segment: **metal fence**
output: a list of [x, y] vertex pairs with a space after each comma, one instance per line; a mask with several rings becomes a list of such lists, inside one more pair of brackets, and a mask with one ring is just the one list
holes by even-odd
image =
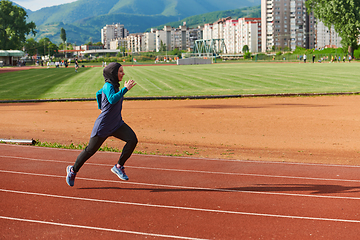
[[[221, 55], [217, 58], [224, 60], [237, 60], [253, 62], [300, 62], [298, 61], [304, 62], [304, 55], [296, 54], [286, 54], [288, 53], [282, 54], [264, 54], [260, 53], [258, 54], [252, 54], [247, 56], [242, 54], [230, 55], [229, 54], [225, 55]], [[306, 62], [343, 62], [349, 60], [348, 55], [343, 54], [326, 53], [328, 54], [306, 54]]]

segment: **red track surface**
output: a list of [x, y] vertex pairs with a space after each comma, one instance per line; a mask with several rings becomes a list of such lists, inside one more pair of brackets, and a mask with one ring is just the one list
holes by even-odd
[[126, 168], [130, 181], [124, 182], [109, 171], [118, 158], [118, 154], [98, 152], [86, 163], [78, 174], [73, 188], [66, 185], [65, 178], [65, 168], [75, 160], [80, 151], [0, 144], [0, 178], [1, 182], [0, 191], [1, 198], [0, 219], [1, 239], [61, 239], [65, 238], [76, 239], [166, 239], [292, 239], [359, 239], [360, 229], [360, 166], [351, 166], [279, 163], [202, 159], [133, 155], [127, 163]]

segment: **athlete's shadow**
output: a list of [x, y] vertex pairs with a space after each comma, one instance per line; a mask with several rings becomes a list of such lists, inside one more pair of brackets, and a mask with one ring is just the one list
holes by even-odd
[[219, 188], [213, 188], [215, 189], [207, 188], [163, 188], [165, 187], [157, 188], [156, 187], [150, 188], [139, 188], [117, 187], [96, 187], [78, 188], [80, 189], [84, 189], [109, 190], [124, 190], [139, 191], [162, 192], [273, 192], [284, 193], [295, 192], [305, 194], [322, 194], [345, 193], [355, 193], [360, 192], [360, 186], [352, 186], [332, 185], [310, 184], [259, 184], [255, 186], [245, 187]]
[[263, 184], [252, 187], [229, 188], [225, 190], [234, 191], [259, 192], [285, 192], [283, 193], [292, 192], [304, 192], [312, 194], [319, 194], [342, 193], [349, 193], [360, 192], [360, 186], [352, 186], [332, 185], [310, 184], [274, 184], [276, 185], [270, 184]]

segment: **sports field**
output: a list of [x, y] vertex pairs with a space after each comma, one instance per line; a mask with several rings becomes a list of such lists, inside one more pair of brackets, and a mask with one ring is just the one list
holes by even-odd
[[[0, 192], [1, 196], [0, 219], [1, 239], [239, 239], [358, 239], [360, 232], [360, 216], [356, 210], [360, 203], [359, 179], [360, 133], [359, 123], [360, 109], [360, 95], [309, 97], [273, 97], [156, 101], [124, 101], [123, 118], [135, 131], [139, 140], [136, 151], [125, 165], [130, 180], [125, 182], [118, 179], [110, 170], [120, 153], [98, 152], [86, 163], [77, 176], [75, 186], [71, 189], [65, 182], [66, 166], [72, 164], [81, 151], [6, 144], [0, 144]], [[328, 64], [217, 64], [209, 66], [171, 66], [125, 67], [126, 77], [134, 78], [139, 84], [127, 94], [131, 96], [218, 94], [248, 94], [298, 92], [359, 92], [359, 63]], [[68, 145], [87, 142], [95, 119], [100, 112], [95, 101], [70, 101], [66, 102], [16, 103], [0, 103], [0, 136], [5, 139], [31, 139]], [[2, 99], [69, 98], [90, 97], [103, 85], [102, 68], [82, 68], [77, 75], [73, 69], [36, 69], [0, 74], [0, 95]], [[122, 148], [122, 142], [110, 137], [106, 143], [109, 147]]]
[[[324, 93], [347, 92], [360, 92], [360, 63], [353, 62], [351, 63], [340, 63], [302, 64], [296, 63], [280, 64], [264, 63], [195, 65], [189, 66], [145, 66], [139, 67], [125, 66], [125, 75], [124, 80], [133, 79], [139, 84], [128, 93], [126, 97], [175, 96], [239, 95], [257, 94], [302, 93]], [[96, 91], [102, 87], [103, 83], [102, 70], [101, 66], [92, 68], [81, 68], [77, 74], [73, 68], [47, 69], [33, 69], [22, 71], [3, 73], [0, 77], [0, 100], [39, 99], [80, 98], [93, 98]]]

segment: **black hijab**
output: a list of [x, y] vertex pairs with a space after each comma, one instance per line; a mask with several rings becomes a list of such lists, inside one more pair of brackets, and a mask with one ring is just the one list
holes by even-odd
[[108, 82], [112, 84], [115, 90], [115, 92], [118, 92], [120, 86], [118, 76], [118, 71], [119, 69], [122, 65], [116, 62], [112, 62], [106, 66], [103, 71], [103, 75], [105, 79], [105, 82]]

